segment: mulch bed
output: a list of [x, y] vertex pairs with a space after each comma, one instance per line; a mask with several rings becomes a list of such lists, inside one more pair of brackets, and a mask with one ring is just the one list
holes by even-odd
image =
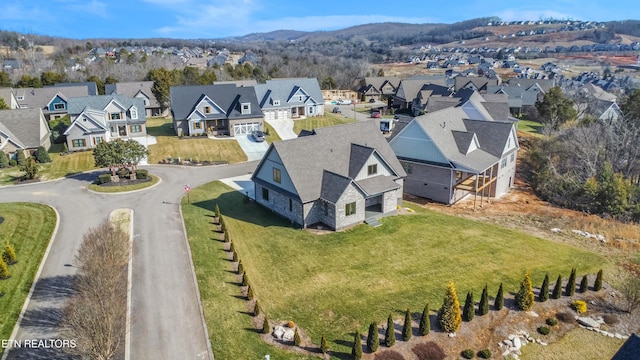
[[105, 187], [122, 186], [139, 184], [148, 182], [152, 181], [152, 177], [149, 177], [145, 179], [128, 180], [130, 179], [121, 179], [117, 182], [110, 182], [102, 184], [99, 184], [100, 187]]

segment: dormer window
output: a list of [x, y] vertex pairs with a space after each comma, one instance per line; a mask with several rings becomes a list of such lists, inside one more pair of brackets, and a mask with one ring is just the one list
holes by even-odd
[[251, 112], [251, 108], [250, 103], [242, 103], [241, 106], [241, 113], [244, 114], [250, 114]]
[[24, 100], [24, 96], [23, 95], [19, 95], [15, 98], [19, 101], [20, 101]]
[[64, 110], [65, 108], [65, 104], [63, 103], [58, 103], [54, 104], [54, 109], [57, 110]]
[[114, 120], [120, 120], [121, 118], [121, 113], [119, 112], [111, 112], [113, 113], [109, 113], [109, 119]]
[[370, 176], [377, 174], [377, 164], [371, 164], [373, 165], [368, 165], [367, 170], [367, 175]]
[[280, 100], [274, 100], [273, 103], [274, 106], [280, 106]]
[[138, 119], [138, 115], [137, 110], [136, 108], [131, 108], [130, 112], [131, 114], [131, 119]]
[[211, 107], [209, 106], [205, 106], [204, 109], [204, 113], [206, 114], [210, 114], [211, 112]]

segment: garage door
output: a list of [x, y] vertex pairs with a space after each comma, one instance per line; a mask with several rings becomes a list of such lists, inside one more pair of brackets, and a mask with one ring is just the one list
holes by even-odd
[[277, 119], [288, 119], [290, 118], [289, 113], [289, 111], [285, 110], [278, 110]]
[[234, 136], [244, 135], [245, 134], [249, 134], [254, 130], [260, 130], [260, 123], [256, 122], [257, 123], [250, 123], [234, 124]]
[[275, 118], [276, 112], [277, 111], [264, 111], [265, 120], [273, 120]]

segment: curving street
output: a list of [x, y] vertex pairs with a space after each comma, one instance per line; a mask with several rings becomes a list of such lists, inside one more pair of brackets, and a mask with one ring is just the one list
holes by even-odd
[[[42, 339], [58, 339], [57, 328], [63, 305], [71, 293], [70, 284], [77, 269], [64, 264], [73, 264], [76, 251], [79, 247], [84, 233], [107, 218], [110, 212], [119, 208], [131, 208], [134, 212], [132, 302], [132, 320], [130, 336], [130, 359], [206, 359], [211, 357], [190, 257], [179, 206], [186, 183], [193, 188], [211, 181], [251, 173], [257, 165], [256, 161], [238, 164], [206, 167], [154, 166], [143, 167], [163, 180], [153, 188], [125, 194], [101, 194], [88, 191], [86, 186], [97, 177], [95, 172], [85, 173], [46, 183], [0, 188], [0, 202], [34, 202], [50, 205], [59, 212], [60, 226], [45, 261], [27, 309], [19, 325], [15, 340]], [[4, 350], [6, 359], [49, 359], [64, 357], [58, 350], [42, 347], [29, 348], [23, 347]]]

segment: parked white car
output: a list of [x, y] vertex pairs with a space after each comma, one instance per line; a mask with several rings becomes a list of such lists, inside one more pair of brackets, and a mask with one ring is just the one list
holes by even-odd
[[340, 99], [336, 101], [336, 104], [339, 105], [351, 105], [352, 103], [352, 101], [350, 100], [344, 100]]

